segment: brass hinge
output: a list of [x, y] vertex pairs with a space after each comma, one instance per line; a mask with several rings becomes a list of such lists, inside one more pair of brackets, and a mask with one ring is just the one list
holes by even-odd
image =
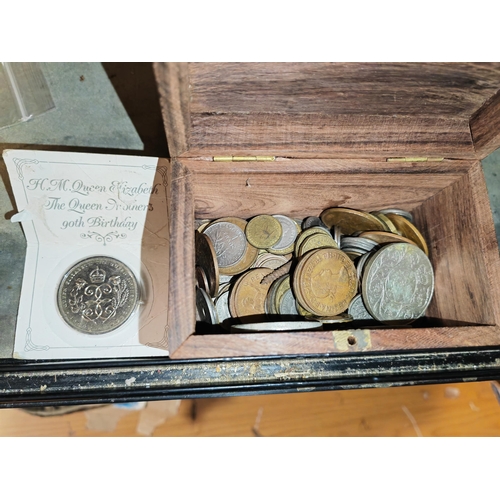
[[440, 157], [393, 157], [391, 158], [387, 158], [386, 161], [389, 162], [440, 162], [444, 160], [444, 158]]
[[217, 162], [246, 161], [252, 161], [267, 162], [276, 160], [274, 156], [214, 156], [212, 160]]

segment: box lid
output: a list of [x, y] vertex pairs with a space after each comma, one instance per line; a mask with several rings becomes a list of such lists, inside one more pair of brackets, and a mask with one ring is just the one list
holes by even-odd
[[426, 156], [452, 158], [482, 158], [500, 146], [500, 63], [154, 63], [171, 157], [272, 155], [279, 156], [312, 158]]

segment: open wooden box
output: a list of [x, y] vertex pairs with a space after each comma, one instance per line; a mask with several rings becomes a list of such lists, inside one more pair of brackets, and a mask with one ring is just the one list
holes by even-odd
[[[451, 63], [427, 64], [294, 63], [272, 64], [174, 64], [160, 63], [155, 65], [171, 159], [171, 235], [169, 292], [169, 356], [180, 359], [327, 353], [355, 351], [392, 351], [491, 346], [500, 346], [500, 257], [485, 182], [479, 160], [500, 146], [500, 64]], [[396, 207], [411, 211], [428, 244], [435, 273], [435, 293], [425, 319], [406, 328], [317, 332], [234, 334], [195, 334], [194, 220], [233, 216], [248, 218], [258, 214], [283, 214], [299, 218], [316, 214], [333, 205], [368, 210]], [[348, 336], [356, 338], [354, 343], [345, 341]]]

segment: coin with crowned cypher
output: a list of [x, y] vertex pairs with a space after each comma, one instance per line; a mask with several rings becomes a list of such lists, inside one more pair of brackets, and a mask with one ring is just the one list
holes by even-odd
[[125, 323], [136, 309], [139, 302], [140, 291], [138, 281], [128, 266], [116, 259], [105, 256], [96, 256], [78, 262], [65, 273], [59, 285], [57, 296], [57, 303], [60, 315], [69, 326], [80, 332], [88, 334], [102, 334], [110, 332], [118, 328]]

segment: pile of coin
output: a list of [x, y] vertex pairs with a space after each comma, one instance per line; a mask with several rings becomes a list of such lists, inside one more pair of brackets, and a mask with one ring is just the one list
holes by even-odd
[[237, 331], [257, 331], [261, 324], [265, 331], [297, 330], [293, 325], [308, 319], [311, 330], [318, 327], [331, 328], [332, 324], [353, 321], [407, 324], [424, 315], [432, 297], [434, 288], [434, 276], [425, 240], [413, 223], [412, 214], [400, 209], [386, 209], [368, 213], [348, 208], [334, 207], [323, 211], [319, 217], [312, 216], [299, 220], [282, 215], [259, 215], [249, 220], [234, 217], [197, 221], [196, 239], [196, 301], [197, 321]]

